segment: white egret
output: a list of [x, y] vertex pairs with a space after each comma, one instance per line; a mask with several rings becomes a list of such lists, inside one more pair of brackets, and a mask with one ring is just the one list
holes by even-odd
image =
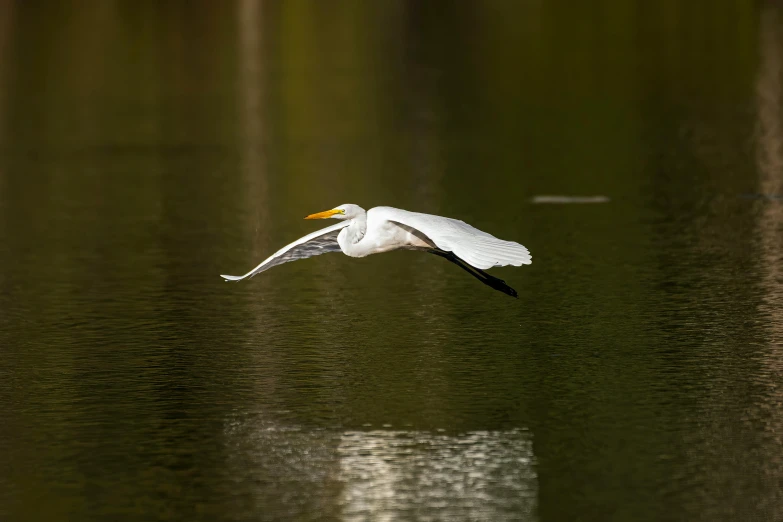
[[326, 211], [309, 215], [304, 219], [337, 219], [341, 222], [309, 234], [282, 248], [245, 275], [240, 276], [222, 275], [227, 281], [239, 281], [253, 276], [277, 265], [326, 253], [340, 251], [351, 257], [361, 257], [398, 249], [420, 250], [438, 255], [456, 264], [488, 286], [517, 298], [517, 292], [502, 280], [488, 274], [482, 270], [497, 266], [532, 264], [530, 253], [524, 246], [515, 242], [501, 240], [462, 221], [434, 215], [412, 212], [390, 207], [376, 207], [366, 211], [355, 204], [345, 204]]

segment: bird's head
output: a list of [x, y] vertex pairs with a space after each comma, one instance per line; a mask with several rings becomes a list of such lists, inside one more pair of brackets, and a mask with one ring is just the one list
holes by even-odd
[[333, 209], [309, 215], [303, 219], [323, 219], [330, 218], [342, 220], [355, 218], [364, 213], [366, 211], [357, 205], [351, 204], [343, 204]]

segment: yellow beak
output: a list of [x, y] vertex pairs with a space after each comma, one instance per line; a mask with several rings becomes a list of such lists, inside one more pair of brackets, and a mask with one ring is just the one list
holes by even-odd
[[344, 214], [344, 211], [340, 209], [333, 209], [309, 215], [303, 219], [325, 219], [330, 217], [336, 214]]

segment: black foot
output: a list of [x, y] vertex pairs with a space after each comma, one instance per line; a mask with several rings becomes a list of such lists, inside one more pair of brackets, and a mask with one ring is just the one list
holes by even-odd
[[444, 251], [439, 249], [430, 249], [429, 252], [444, 258], [455, 264], [485, 284], [496, 290], [500, 291], [514, 298], [518, 298], [517, 292], [502, 280], [487, 273], [482, 270], [472, 266], [451, 252]]

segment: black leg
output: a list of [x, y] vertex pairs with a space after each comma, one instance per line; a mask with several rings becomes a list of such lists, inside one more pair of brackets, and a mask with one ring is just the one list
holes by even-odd
[[517, 292], [502, 280], [491, 275], [469, 264], [451, 252], [447, 252], [439, 249], [429, 249], [428, 252], [444, 258], [455, 264], [485, 284], [512, 297], [518, 298]]

